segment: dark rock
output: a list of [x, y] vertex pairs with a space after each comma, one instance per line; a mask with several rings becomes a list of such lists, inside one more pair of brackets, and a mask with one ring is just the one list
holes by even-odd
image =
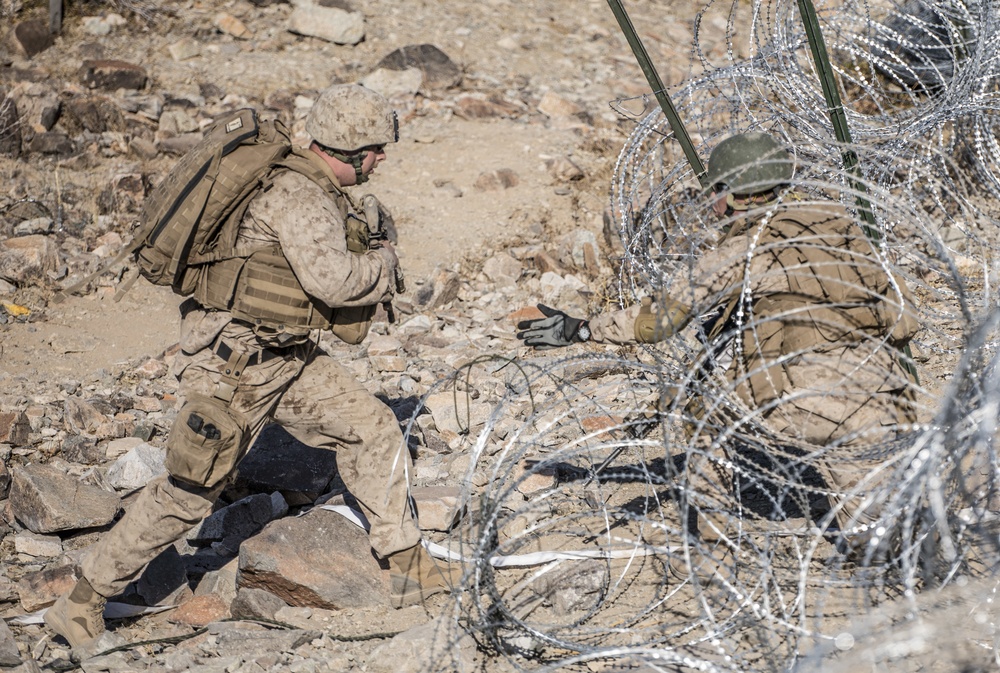
[[70, 591], [79, 579], [75, 565], [67, 565], [55, 568], [43, 570], [26, 574], [17, 582], [17, 588], [22, 607], [27, 611], [31, 612], [48, 606], [54, 603], [58, 597]]
[[51, 47], [54, 41], [47, 22], [39, 19], [23, 21], [15, 26], [13, 32], [13, 43], [28, 59]]
[[36, 533], [49, 533], [101, 526], [111, 522], [119, 510], [120, 502], [117, 496], [94, 486], [84, 484], [75, 478], [47, 465], [29, 464], [14, 471], [9, 500], [13, 514], [26, 528]]
[[411, 68], [418, 68], [424, 76], [424, 86], [431, 89], [446, 89], [457, 85], [461, 80], [461, 72], [457, 65], [440, 49], [432, 44], [407, 45], [395, 50], [383, 58], [376, 67], [391, 70], [405, 70]]
[[22, 662], [16, 640], [12, 632], [4, 620], [0, 620], [0, 667], [12, 667], [21, 665]]
[[388, 587], [379, 564], [372, 554], [367, 534], [339, 514], [321, 509], [314, 509], [304, 516], [279, 520], [271, 523], [257, 536], [244, 542], [240, 550], [239, 587], [263, 589], [281, 598], [290, 605], [330, 609], [382, 605], [388, 603]]
[[44, 132], [35, 134], [26, 144], [24, 148], [27, 152], [64, 156], [70, 156], [76, 153], [76, 147], [73, 141], [65, 133], [55, 132]]
[[73, 396], [67, 396], [64, 405], [64, 425], [66, 430], [75, 433], [95, 434], [98, 429], [110, 419], [92, 402]]
[[14, 101], [5, 88], [0, 87], [0, 155], [18, 157], [21, 150], [21, 135], [19, 115]]
[[79, 96], [67, 100], [63, 106], [64, 113], [62, 123], [70, 133], [76, 134], [84, 130], [94, 133], [115, 132], [121, 132], [125, 130], [125, 119], [119, 106], [112, 100], [103, 96]]
[[11, 481], [11, 476], [4, 461], [0, 461], [0, 499], [6, 499], [9, 492]]
[[29, 420], [23, 412], [7, 411], [9, 412], [0, 412], [0, 443], [5, 443], [17, 446], [27, 443], [31, 429]]
[[435, 272], [432, 282], [425, 284], [416, 294], [416, 302], [429, 308], [438, 308], [454, 300], [458, 295], [461, 285], [459, 276], [456, 272], [440, 269]]
[[240, 619], [264, 619], [273, 620], [277, 612], [288, 605], [285, 601], [271, 593], [260, 589], [248, 588], [240, 588], [230, 607], [230, 612], [233, 618]]
[[105, 448], [98, 446], [96, 437], [82, 434], [75, 434], [66, 437], [63, 441], [61, 451], [65, 459], [71, 462], [86, 464], [98, 464], [107, 458]]
[[138, 65], [118, 60], [88, 60], [83, 62], [81, 70], [81, 80], [84, 85], [90, 88], [98, 88], [106, 90], [116, 90], [121, 88], [138, 90], [145, 88], [148, 78], [145, 69]]
[[262, 494], [255, 494], [247, 497], [217, 511], [205, 519], [189, 538], [192, 542], [199, 543], [220, 542], [225, 549], [235, 554], [239, 549], [241, 543], [257, 533], [273, 520], [287, 514], [288, 506], [281, 494], [276, 492], [270, 495]]

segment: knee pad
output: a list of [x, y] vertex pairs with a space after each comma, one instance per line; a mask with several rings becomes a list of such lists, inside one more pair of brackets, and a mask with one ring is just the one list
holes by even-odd
[[167, 439], [166, 469], [171, 476], [182, 482], [203, 487], [213, 487], [231, 474], [244, 454], [249, 437], [248, 425], [244, 416], [219, 399], [200, 395], [192, 395], [183, 405], [172, 427]]

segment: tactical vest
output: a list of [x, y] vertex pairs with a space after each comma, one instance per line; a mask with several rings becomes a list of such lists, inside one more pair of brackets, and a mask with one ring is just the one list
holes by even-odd
[[[252, 325], [258, 334], [277, 334], [304, 335], [315, 329], [331, 329], [336, 336], [349, 343], [358, 343], [366, 337], [376, 306], [338, 308], [331, 307], [308, 295], [302, 287], [279, 245], [238, 249], [235, 244], [240, 222], [247, 211], [245, 206], [227, 220], [221, 235], [220, 248], [232, 250], [232, 255], [204, 266], [193, 295], [205, 307], [228, 311], [236, 318]], [[290, 170], [305, 176], [333, 196], [348, 196], [303, 151], [296, 149], [277, 165], [268, 178], [268, 185], [279, 173]], [[345, 223], [347, 248], [351, 253], [362, 254], [369, 250], [367, 224], [352, 213]]]

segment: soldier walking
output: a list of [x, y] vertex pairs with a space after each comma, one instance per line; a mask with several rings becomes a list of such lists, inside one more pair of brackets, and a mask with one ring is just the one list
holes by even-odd
[[309, 113], [305, 128], [313, 140], [307, 149], [295, 148], [269, 177], [270, 186], [253, 198], [237, 226], [233, 257], [207, 266], [192, 297], [181, 304], [181, 348], [176, 364], [183, 404], [167, 439], [167, 473], [151, 481], [125, 515], [85, 556], [80, 582], [45, 613], [45, 622], [74, 646], [85, 645], [104, 633], [103, 611], [107, 598], [120, 593], [155, 556], [207, 516], [241, 460], [266, 424], [276, 421], [306, 445], [336, 450], [339, 474], [370, 522], [370, 541], [376, 556], [387, 561], [391, 572], [391, 599], [395, 608], [413, 604], [451, 587], [451, 573], [438, 567], [424, 549], [409, 499], [410, 459], [394, 414], [317, 344], [320, 331], [328, 328], [348, 343], [359, 343], [367, 334], [376, 305], [392, 300], [398, 259], [390, 242], [370, 250], [364, 220], [345, 189], [364, 182], [386, 157], [385, 146], [398, 140], [397, 117], [383, 96], [357, 85], [336, 85], [323, 92]]

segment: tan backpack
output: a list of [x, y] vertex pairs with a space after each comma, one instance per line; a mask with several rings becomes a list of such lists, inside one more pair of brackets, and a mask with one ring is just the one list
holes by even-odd
[[[138, 273], [154, 284], [168, 286], [184, 297], [194, 292], [199, 276], [210, 263], [232, 257], [241, 253], [220, 242], [220, 235], [227, 221], [238, 225], [251, 200], [263, 186], [273, 168], [287, 156], [292, 148], [289, 132], [278, 120], [259, 120], [254, 109], [246, 108], [229, 114], [213, 123], [199, 143], [187, 153], [152, 191], [145, 201], [133, 242], [114, 259], [96, 273], [66, 289], [68, 294], [84, 287], [92, 280], [129, 256], [134, 258]], [[119, 300], [132, 284], [124, 282], [114, 299]]]
[[251, 200], [275, 165], [287, 156], [291, 149], [291, 141], [287, 130], [281, 122], [274, 120], [258, 121], [255, 111], [247, 107], [215, 122], [201, 141], [178, 162], [166, 178], [155, 187], [145, 202], [133, 248], [140, 275], [156, 285], [169, 285], [179, 295], [189, 295], [194, 291], [199, 274], [205, 264], [226, 258], [236, 251], [214, 249], [223, 225], [228, 221], [239, 222]]

